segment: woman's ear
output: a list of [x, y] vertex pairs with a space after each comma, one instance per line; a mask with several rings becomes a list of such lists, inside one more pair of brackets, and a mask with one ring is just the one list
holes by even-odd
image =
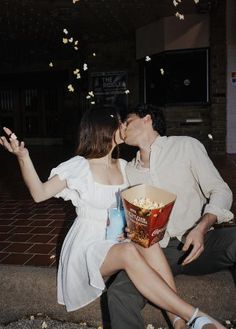
[[119, 136], [122, 141], [124, 141], [126, 134], [127, 124], [125, 123], [121, 123], [119, 127]]
[[114, 140], [115, 145], [121, 144], [123, 141], [122, 135], [119, 127], [115, 132], [113, 138], [113, 142]]

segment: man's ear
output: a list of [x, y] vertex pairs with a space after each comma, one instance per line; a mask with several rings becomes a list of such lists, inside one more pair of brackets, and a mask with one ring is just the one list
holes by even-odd
[[151, 117], [151, 116], [152, 115], [148, 114], [143, 118], [145, 120], [143, 121], [147, 123], [150, 122], [152, 120]]

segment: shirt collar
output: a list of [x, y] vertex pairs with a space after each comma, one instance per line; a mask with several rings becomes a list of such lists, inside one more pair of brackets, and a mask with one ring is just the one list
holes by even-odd
[[[167, 140], [167, 136], [157, 136], [157, 137], [154, 141], [151, 146], [151, 153], [153, 149], [159, 148], [159, 149], [163, 148]], [[137, 166], [141, 164], [142, 164], [142, 162], [140, 158], [140, 152], [139, 150], [136, 154], [135, 161], [135, 166]]]

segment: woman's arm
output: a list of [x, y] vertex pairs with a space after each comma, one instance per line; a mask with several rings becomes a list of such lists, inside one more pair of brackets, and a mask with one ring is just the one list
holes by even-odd
[[22, 175], [25, 183], [29, 190], [31, 195], [35, 202], [40, 202], [46, 200], [50, 198], [62, 190], [66, 187], [66, 180], [60, 180], [58, 176], [56, 175], [46, 182], [43, 183], [40, 179], [35, 169], [31, 159], [28, 151], [25, 147], [24, 142], [19, 142], [16, 136], [12, 133], [10, 129], [6, 128], [3, 128], [8, 137], [8, 140], [5, 136], [1, 136], [0, 140], [0, 144], [8, 151], [16, 156], [19, 163]]

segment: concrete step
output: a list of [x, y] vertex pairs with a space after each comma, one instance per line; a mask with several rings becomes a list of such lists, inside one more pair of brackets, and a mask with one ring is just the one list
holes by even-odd
[[[87, 306], [77, 311], [68, 313], [63, 306], [57, 304], [56, 295], [56, 268], [4, 265], [0, 265], [0, 323], [3, 324], [11, 322], [26, 316], [34, 315], [38, 313], [45, 314], [54, 319], [73, 322], [86, 322], [91, 325], [97, 326], [102, 324], [102, 317], [99, 299]], [[212, 275], [208, 275], [196, 277], [184, 276], [178, 276], [176, 279], [178, 289], [181, 296], [187, 301], [220, 320], [232, 320], [236, 319], [236, 294], [234, 282], [229, 272], [220, 272]], [[155, 307], [148, 304], [143, 310], [143, 314], [146, 323], [151, 323], [156, 327], [167, 326], [162, 313]]]

